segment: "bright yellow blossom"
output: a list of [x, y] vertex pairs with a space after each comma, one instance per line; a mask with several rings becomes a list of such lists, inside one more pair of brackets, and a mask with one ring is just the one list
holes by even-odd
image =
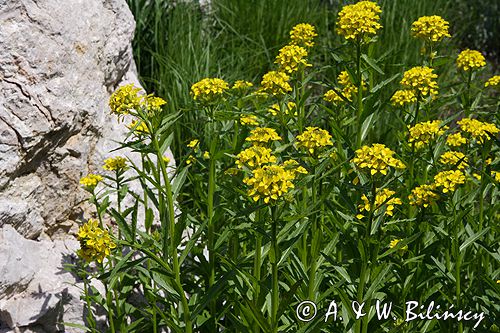
[[128, 114], [130, 110], [138, 109], [141, 105], [142, 98], [139, 93], [141, 89], [136, 87], [132, 84], [128, 84], [118, 88], [110, 97], [109, 102], [109, 106], [111, 110], [111, 113], [116, 113], [114, 114], [121, 115]]
[[466, 49], [459, 54], [456, 61], [457, 67], [465, 71], [478, 69], [486, 65], [485, 57], [478, 51], [474, 50]]
[[[390, 242], [389, 247], [391, 249], [395, 248], [397, 245], [398, 244], [403, 240], [401, 239], [395, 239]], [[406, 245], [404, 246], [399, 250], [404, 251], [408, 250], [408, 246]]]
[[388, 148], [383, 144], [374, 144], [371, 146], [364, 146], [359, 149], [355, 151], [356, 157], [352, 159], [352, 162], [356, 164], [357, 167], [361, 169], [365, 169], [370, 172], [371, 175], [374, 175], [378, 173], [385, 175], [387, 174], [389, 167], [400, 169], [405, 168], [405, 165], [399, 160], [394, 157], [395, 152]]
[[495, 181], [500, 183], [500, 172], [498, 171], [492, 171], [491, 174], [492, 172], [492, 176]]
[[295, 177], [297, 173], [303, 174], [308, 174], [308, 172], [304, 167], [300, 166], [298, 162], [295, 160], [288, 160], [283, 163], [283, 167], [287, 170], [291, 172]]
[[432, 121], [423, 122], [416, 124], [413, 128], [408, 124], [409, 134], [409, 143], [414, 143], [415, 148], [417, 149], [421, 148], [428, 143], [444, 133], [448, 128], [447, 126], [441, 126], [442, 121], [436, 120]]
[[243, 182], [250, 187], [247, 194], [255, 201], [257, 201], [263, 197], [265, 203], [269, 203], [271, 200], [276, 201], [294, 187], [292, 182], [294, 179], [294, 174], [290, 171], [279, 165], [266, 165], [253, 171], [252, 177], [243, 178]]
[[331, 142], [332, 136], [325, 130], [321, 129], [317, 127], [307, 127], [305, 131], [301, 134], [297, 136], [298, 146], [306, 149], [310, 154], [314, 154], [315, 150], [324, 147], [333, 145], [332, 140]]
[[347, 40], [352, 39], [352, 40], [371, 36], [376, 34], [378, 30], [382, 27], [379, 22], [381, 10], [379, 6], [375, 2], [367, 1], [361, 1], [355, 4], [344, 6], [338, 15], [337, 25], [337, 31], [339, 35], [343, 35]]
[[436, 95], [438, 92], [438, 86], [435, 80], [439, 75], [433, 73], [433, 69], [426, 66], [416, 66], [404, 72], [403, 78], [400, 83], [406, 88], [413, 90], [419, 93], [424, 96], [431, 95]]
[[[294, 111], [293, 114], [295, 117], [297, 114], [296, 107], [296, 103], [292, 102], [288, 102], [285, 109], [285, 114], [290, 115], [292, 115], [292, 111]], [[278, 104], [276, 103], [272, 105], [271, 106], [268, 110], [268, 112], [275, 116], [280, 112], [280, 108]]]
[[210, 102], [215, 100], [221, 97], [228, 88], [228, 83], [221, 79], [217, 78], [205, 78], [195, 83], [191, 87], [191, 94], [193, 95], [193, 99], [203, 102]]
[[187, 145], [188, 148], [196, 149], [199, 145], [199, 141], [198, 139], [194, 139], [190, 141]]
[[260, 167], [265, 164], [271, 163], [275, 163], [277, 161], [276, 157], [272, 154], [272, 150], [268, 148], [261, 146], [253, 146], [246, 149], [241, 152], [237, 155], [238, 160], [236, 162], [237, 167], [241, 169], [245, 165], [246, 165], [253, 169], [253, 168]]
[[408, 104], [416, 102], [416, 96], [414, 91], [412, 90], [397, 90], [391, 98], [391, 103], [396, 106], [396, 105], [403, 106], [404, 104]]
[[105, 257], [110, 255], [112, 249], [116, 248], [116, 244], [112, 241], [108, 231], [104, 230], [98, 226], [98, 222], [90, 218], [84, 225], [80, 227], [77, 236], [77, 238], [80, 243], [80, 248], [77, 252], [77, 254], [88, 262], [95, 260], [101, 264]]
[[459, 132], [457, 133], [451, 134], [447, 137], [446, 144], [449, 146], [458, 147], [464, 144], [466, 144], [467, 141], [466, 138], [462, 137], [461, 133]]
[[408, 197], [410, 205], [427, 207], [433, 202], [439, 199], [439, 195], [436, 192], [436, 184], [424, 184], [413, 189]]
[[112, 171], [123, 170], [127, 168], [126, 159], [120, 156], [116, 156], [118, 157], [110, 158], [107, 159], [103, 162], [105, 163], [103, 167], [104, 170]]
[[148, 111], [153, 113], [156, 112], [161, 111], [161, 107], [167, 103], [166, 101], [159, 97], [155, 97], [154, 95], [148, 95], [144, 98], [143, 105], [145, 106]]
[[450, 151], [446, 152], [441, 155], [439, 161], [443, 164], [451, 166], [449, 167], [460, 169], [458, 170], [464, 169], [469, 166], [468, 165], [467, 163], [468, 159], [463, 153], [454, 151]]
[[290, 77], [286, 74], [282, 72], [274, 71], [270, 71], [264, 75], [261, 84], [262, 88], [262, 92], [268, 93], [274, 95], [281, 95], [286, 93], [292, 91], [292, 88], [289, 83]]
[[301, 46], [295, 45], [287, 45], [280, 49], [278, 56], [276, 58], [275, 63], [277, 63], [281, 71], [284, 71], [288, 73], [292, 73], [298, 70], [302, 67], [308, 67], [313, 65], [308, 63], [306, 58], [308, 54], [307, 50]]
[[443, 193], [452, 192], [455, 190], [458, 185], [465, 183], [465, 176], [462, 171], [458, 170], [451, 170], [449, 171], [443, 171], [438, 173], [434, 178], [435, 183], [437, 187], [440, 187]]
[[238, 80], [233, 84], [232, 89], [238, 90], [242, 90], [247, 89], [253, 86], [253, 83], [252, 83], [248, 81], [240, 80]]
[[421, 17], [416, 21], [412, 23], [412, 35], [418, 38], [423, 39], [430, 42], [436, 42], [440, 41], [445, 37], [451, 37], [448, 31], [449, 27], [449, 23], [441, 17], [436, 15], [431, 16], [425, 16]]
[[259, 123], [257, 119], [257, 116], [253, 115], [242, 115], [240, 118], [240, 124], [244, 125], [257, 126], [259, 125]]
[[370, 201], [366, 195], [362, 195], [363, 204], [358, 205], [358, 210], [359, 208], [360, 212], [356, 217], [360, 219], [364, 218], [363, 211], [369, 212], [373, 210], [376, 215], [385, 204], [385, 214], [389, 216], [393, 216], [394, 205], [401, 205], [402, 203], [401, 199], [392, 196], [396, 193], [394, 191], [387, 189], [381, 189], [383, 190], [377, 191], [374, 204], [374, 207], [372, 207]]
[[127, 128], [131, 130], [134, 130], [134, 133], [138, 134], [142, 134], [149, 133], [149, 129], [148, 129], [146, 124], [142, 121], [134, 120], [128, 125], [127, 124]]
[[294, 26], [290, 32], [290, 38], [292, 42], [290, 43], [297, 45], [308, 47], [312, 47], [314, 44], [313, 39], [318, 35], [315, 31], [315, 27], [313, 25], [305, 23], [301, 23]]
[[457, 123], [463, 131], [470, 133], [472, 137], [473, 137], [481, 142], [487, 141], [491, 139], [491, 135], [495, 135], [500, 132], [500, 129], [496, 125], [492, 123], [482, 122], [476, 119], [470, 118], [464, 118]]
[[85, 188], [91, 191], [92, 190], [97, 186], [97, 184], [103, 180], [103, 177], [99, 175], [95, 174], [89, 174], [86, 176], [81, 178], [80, 180], [80, 184], [83, 185], [84, 185]]
[[250, 132], [251, 135], [244, 140], [252, 142], [256, 145], [267, 143], [270, 141], [277, 141], [281, 140], [281, 137], [277, 134], [275, 130], [271, 128], [259, 127], [257, 127]]
[[487, 81], [484, 86], [487, 87], [489, 86], [494, 87], [498, 86], [500, 83], [500, 75], [496, 75], [487, 80]]

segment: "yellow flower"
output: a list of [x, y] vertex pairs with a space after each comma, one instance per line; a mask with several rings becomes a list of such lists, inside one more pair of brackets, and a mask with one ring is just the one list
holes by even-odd
[[484, 86], [487, 87], [489, 86], [494, 87], [498, 86], [500, 83], [500, 75], [496, 75], [487, 80], [487, 81]]
[[434, 178], [435, 183], [437, 187], [442, 187], [441, 192], [445, 193], [454, 191], [458, 185], [465, 183], [465, 176], [462, 171], [458, 170], [451, 170], [449, 171], [443, 171], [438, 173]]
[[468, 167], [467, 161], [469, 160], [467, 158], [463, 153], [454, 151], [449, 151], [447, 152], [446, 152], [440, 156], [440, 163], [448, 165], [452, 167], [452, 168], [456, 168], [460, 170], [465, 168]]
[[242, 115], [240, 118], [240, 124], [244, 125], [257, 126], [259, 125], [257, 118], [255, 115]]
[[104, 170], [112, 171], [119, 170], [123, 170], [127, 168], [126, 162], [127, 160], [122, 157], [118, 156], [116, 157], [107, 159], [103, 162], [105, 163], [103, 167]]
[[77, 238], [80, 243], [80, 248], [77, 252], [77, 254], [88, 262], [95, 260], [101, 264], [105, 257], [110, 255], [112, 249], [116, 248], [116, 244], [110, 238], [109, 232], [100, 228], [97, 221], [90, 218], [84, 225], [80, 227], [77, 236]]
[[379, 22], [381, 10], [379, 6], [375, 3], [370, 1], [361, 1], [355, 4], [344, 6], [338, 15], [337, 26], [337, 30], [338, 34], [342, 35], [347, 39], [356, 39], [370, 36], [371, 35], [375, 35], [382, 26]]
[[294, 178], [298, 173], [303, 174], [308, 174], [308, 172], [304, 167], [300, 166], [298, 162], [295, 160], [288, 160], [283, 163], [283, 167], [287, 170], [293, 173]]
[[186, 161], [186, 164], [189, 165], [195, 162], [196, 162], [196, 158], [192, 155], [188, 156], [188, 157]]
[[207, 160], [210, 159], [210, 153], [208, 151], [204, 151], [203, 155], [203, 159]]
[[110, 97], [109, 102], [109, 106], [111, 110], [111, 113], [116, 113], [114, 114], [121, 115], [128, 114], [130, 110], [138, 109], [141, 105], [142, 97], [138, 94], [141, 90], [140, 88], [136, 88], [133, 84], [128, 84], [118, 88]]
[[162, 156], [162, 158], [165, 163], [165, 164], [169, 164], [171, 160], [171, 159], [165, 156]]
[[[290, 115], [292, 115], [292, 110], [296, 109], [296, 103], [292, 102], [288, 102], [285, 109], [285, 114]], [[281, 111], [279, 105], [277, 104], [273, 104], [268, 110], [268, 112], [275, 116]], [[295, 116], [297, 115], [297, 111], [295, 110], [293, 114]]]
[[143, 104], [149, 112], [156, 112], [161, 111], [161, 107], [167, 103], [166, 101], [159, 97], [156, 97], [152, 95], [149, 95], [145, 97]]
[[449, 23], [441, 17], [436, 15], [431, 16], [426, 16], [420, 17], [417, 21], [413, 22], [411, 30], [413, 36], [423, 39], [430, 42], [436, 42], [440, 41], [445, 37], [451, 37], [448, 31], [449, 27]]
[[[392, 249], [396, 247], [398, 243], [399, 244], [402, 240], [403, 239], [395, 239], [391, 241], [389, 245], [390, 249]], [[406, 245], [404, 246], [399, 250], [405, 251], [408, 250], [408, 246]]]
[[464, 118], [456, 123], [461, 127], [461, 130], [470, 133], [473, 137], [481, 142], [487, 141], [491, 139], [491, 135], [495, 135], [500, 132], [500, 129], [496, 127], [496, 125], [492, 123], [482, 122], [476, 119], [468, 118]]
[[97, 185], [97, 184], [103, 180], [103, 177], [99, 175], [93, 174], [89, 174], [86, 176], [81, 178], [80, 180], [80, 184], [83, 185], [84, 185], [85, 188], [89, 190], [93, 190]]
[[466, 138], [462, 137], [461, 133], [459, 132], [457, 133], [451, 134], [447, 137], [446, 144], [449, 146], [459, 147], [467, 142]]
[[296, 45], [287, 45], [280, 49], [278, 56], [276, 58], [275, 63], [277, 63], [281, 71], [292, 73], [298, 70], [301, 66], [308, 67], [313, 65], [307, 63], [306, 56], [307, 58], [308, 53], [306, 49], [300, 46]]
[[[352, 101], [353, 95], [357, 93], [358, 89], [352, 82], [349, 74], [346, 70], [339, 73], [337, 79], [339, 84], [343, 87], [341, 91], [341, 96], [335, 90], [331, 90], [327, 91], [324, 95], [324, 100], [336, 104], [339, 102], [344, 102], [347, 98], [347, 100]], [[364, 88], [364, 81], [362, 85]]]
[[228, 84], [224, 80], [217, 78], [205, 78], [191, 86], [191, 92], [194, 100], [198, 100], [202, 102], [210, 102], [222, 97], [223, 93], [228, 89]]
[[244, 90], [249, 88], [253, 86], [253, 83], [252, 83], [248, 81], [240, 80], [238, 80], [233, 84], [232, 89], [240, 90]]
[[331, 142], [332, 136], [325, 130], [321, 129], [317, 127], [307, 127], [305, 131], [301, 134], [297, 136], [298, 146], [306, 149], [310, 154], [314, 154], [315, 150], [324, 147], [333, 145], [332, 140]]
[[243, 182], [250, 187], [247, 194], [255, 201], [257, 201], [263, 197], [265, 203], [269, 203], [271, 200], [276, 201], [294, 187], [292, 181], [294, 177], [293, 173], [281, 166], [277, 165], [266, 165], [261, 168], [253, 170], [253, 174], [252, 177], [243, 178]]
[[252, 142], [256, 145], [267, 143], [270, 141], [276, 141], [281, 140], [281, 137], [277, 134], [275, 130], [271, 128], [259, 127], [257, 127], [250, 132], [251, 135], [244, 140]]
[[412, 90], [397, 90], [391, 98], [391, 100], [392, 104], [396, 106], [396, 105], [403, 106], [404, 104], [408, 104], [416, 102], [417, 99], [414, 91]]
[[396, 193], [394, 191], [387, 189], [381, 189], [383, 190], [377, 191], [375, 199], [374, 206], [372, 208], [370, 201], [366, 195], [362, 195], [363, 204], [357, 205], [360, 212], [357, 216], [358, 219], [362, 219], [365, 215], [362, 215], [363, 211], [371, 212], [373, 208], [375, 215], [379, 212], [384, 204], [386, 208], [385, 211], [385, 215], [393, 216], [394, 205], [401, 205], [402, 203], [401, 199], [392, 196]]
[[313, 39], [318, 35], [315, 31], [315, 27], [313, 25], [305, 23], [301, 23], [294, 26], [290, 32], [290, 36], [292, 44], [299, 45], [307, 47], [312, 47], [314, 44]]
[[335, 104], [338, 102], [341, 102], [345, 100], [333, 90], [329, 90], [324, 94], [323, 99], [326, 101]]
[[280, 95], [292, 91], [292, 87], [290, 86], [289, 81], [290, 77], [286, 74], [282, 72], [270, 71], [264, 75], [261, 84], [262, 88], [262, 92], [268, 93], [274, 95]]
[[198, 139], [194, 139], [190, 141], [187, 145], [187, 147], [195, 149], [199, 146], [199, 141]]
[[403, 78], [400, 83], [405, 87], [412, 90], [418, 92], [424, 96], [431, 95], [436, 95], [438, 87], [437, 83], [435, 80], [438, 76], [433, 73], [433, 69], [426, 66], [419, 66], [411, 68], [404, 73]]
[[253, 146], [248, 148], [241, 152], [237, 156], [238, 160], [236, 162], [237, 167], [241, 169], [245, 164], [251, 168], [261, 167], [262, 165], [270, 163], [275, 163], [277, 159], [272, 154], [272, 150], [268, 148], [260, 146]]
[[427, 207], [433, 202], [439, 199], [439, 195], [435, 192], [436, 190], [436, 184], [424, 184], [413, 189], [408, 197], [410, 205]]
[[414, 143], [415, 148], [419, 149], [433, 140], [437, 137], [443, 134], [449, 128], [446, 126], [441, 126], [442, 121], [436, 120], [432, 121], [423, 122], [416, 124], [413, 128], [408, 124], [409, 134], [409, 143]]
[[467, 71], [470, 69], [475, 70], [473, 69], [478, 69], [485, 66], [486, 62], [484, 56], [478, 51], [474, 50], [466, 49], [459, 54], [456, 61], [457, 67], [462, 70]]
[[496, 171], [492, 171], [491, 174], [492, 172], [492, 176], [495, 181], [500, 183], [500, 172]]
[[380, 173], [386, 175], [389, 167], [400, 169], [405, 168], [405, 165], [399, 160], [392, 156], [396, 153], [388, 148], [383, 144], [374, 144], [371, 146], [364, 146], [359, 149], [355, 151], [356, 157], [351, 160], [358, 168], [363, 169], [369, 170], [371, 175], [375, 175], [376, 173]]
[[131, 130], [134, 130], [134, 133], [139, 134], [144, 134], [149, 133], [149, 129], [148, 129], [146, 124], [145, 123], [141, 121], [133, 120], [128, 126], [127, 124], [127, 128]]

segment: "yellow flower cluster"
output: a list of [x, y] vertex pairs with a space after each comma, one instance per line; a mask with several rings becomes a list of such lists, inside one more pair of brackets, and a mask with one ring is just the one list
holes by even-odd
[[243, 125], [257, 126], [259, 124], [257, 118], [257, 116], [253, 115], [242, 115], [240, 118], [240, 123]]
[[155, 97], [154, 95], [147, 95], [144, 99], [143, 103], [146, 108], [149, 112], [156, 112], [161, 111], [161, 107], [167, 103], [165, 100], [159, 97]]
[[190, 141], [187, 145], [188, 148], [193, 148], [193, 149], [198, 147], [199, 145], [199, 141], [198, 139], [194, 139]]
[[408, 198], [410, 205], [427, 207], [433, 202], [439, 199], [439, 195], [435, 192], [436, 190], [436, 184], [424, 184], [413, 189], [411, 193]]
[[263, 197], [265, 203], [269, 203], [271, 200], [275, 201], [288, 192], [289, 190], [294, 188], [292, 181], [295, 179], [293, 171], [286, 170], [284, 166], [276, 165], [266, 165], [261, 168], [254, 169], [252, 177], [247, 177], [243, 179], [243, 182], [250, 187], [247, 194], [255, 201], [257, 201]]
[[378, 30], [382, 27], [379, 22], [381, 10], [379, 6], [375, 2], [367, 1], [361, 1], [355, 4], [344, 6], [338, 15], [337, 28], [337, 32], [348, 40], [361, 38], [376, 34]]
[[271, 163], [275, 163], [278, 159], [272, 154], [272, 150], [268, 148], [261, 146], [253, 146], [246, 149], [241, 152], [237, 155], [238, 160], [236, 162], [237, 167], [241, 169], [246, 165], [253, 169], [253, 168], [260, 167], [265, 164]]
[[397, 90], [391, 98], [391, 103], [396, 106], [397, 105], [402, 106], [405, 104], [409, 104], [415, 102], [416, 102], [417, 99], [414, 91], [412, 90]]
[[438, 87], [437, 83], [435, 80], [438, 76], [433, 73], [433, 69], [426, 66], [418, 66], [410, 69], [404, 73], [403, 78], [400, 83], [405, 87], [420, 93], [420, 94], [424, 96], [431, 95], [436, 95]]
[[484, 86], [487, 87], [489, 86], [494, 87], [498, 86], [500, 83], [500, 75], [496, 75], [487, 80], [487, 81]]
[[436, 15], [431, 16], [425, 16], [421, 17], [416, 21], [412, 23], [412, 27], [411, 29], [412, 33], [415, 37], [423, 39], [430, 42], [436, 42], [440, 41], [445, 37], [451, 37], [448, 31], [449, 27], [449, 23], [441, 17]]
[[142, 134], [149, 133], [149, 130], [144, 122], [135, 120], [133, 120], [128, 126], [127, 124], [127, 128], [134, 131], [137, 134]]
[[261, 84], [262, 88], [262, 92], [268, 93], [274, 95], [281, 95], [286, 93], [292, 91], [292, 88], [289, 83], [290, 77], [286, 73], [275, 71], [270, 71], [264, 75]]
[[238, 90], [242, 90], [247, 89], [253, 86], [253, 83], [252, 83], [248, 81], [240, 80], [238, 80], [233, 84], [232, 89]]
[[[296, 103], [292, 102], [288, 102], [285, 109], [285, 114], [290, 115], [292, 115], [292, 110], [295, 117], [297, 114], [296, 107]], [[280, 108], [278, 104], [273, 104], [268, 110], [268, 112], [275, 116], [280, 112]]]
[[89, 190], [93, 190], [97, 185], [97, 184], [103, 180], [103, 177], [99, 175], [93, 174], [89, 174], [86, 176], [81, 178], [79, 183]]
[[198, 100], [204, 102], [210, 102], [215, 100], [221, 97], [228, 88], [228, 83], [221, 79], [217, 78], [205, 78], [195, 83], [191, 87], [191, 92], [194, 100]]
[[465, 176], [462, 171], [458, 170], [451, 170], [449, 171], [443, 171], [438, 173], [434, 178], [435, 183], [436, 187], [442, 187], [441, 192], [445, 193], [454, 191], [458, 185], [465, 183]]
[[473, 137], [481, 142], [485, 140], [487, 141], [491, 139], [491, 135], [495, 135], [500, 132], [500, 129], [496, 125], [492, 123], [482, 122], [476, 119], [468, 118], [464, 118], [457, 123], [463, 131], [470, 133]]
[[456, 61], [457, 67], [465, 71], [478, 69], [486, 65], [485, 57], [478, 51], [474, 50], [466, 49], [459, 54]]
[[116, 157], [107, 159], [103, 162], [105, 163], [103, 167], [104, 170], [112, 171], [119, 170], [123, 170], [127, 168], [126, 159], [122, 157], [118, 156]]
[[356, 157], [352, 159], [352, 162], [356, 164], [357, 167], [361, 169], [365, 169], [369, 170], [371, 175], [374, 175], [378, 173], [386, 175], [389, 167], [400, 169], [405, 168], [405, 165], [399, 160], [392, 156], [396, 153], [388, 148], [383, 144], [374, 144], [371, 146], [364, 146], [357, 150], [356, 151]]
[[277, 141], [282, 139], [277, 133], [274, 129], [270, 128], [262, 127], [257, 127], [250, 132], [251, 135], [245, 139], [246, 141], [253, 142], [254, 145], [258, 145], [267, 143], [270, 141]]
[[493, 177], [495, 181], [500, 183], [500, 172], [496, 171], [492, 171], [492, 177]]
[[299, 173], [302, 174], [307, 174], [308, 172], [305, 168], [299, 165], [299, 163], [295, 160], [288, 160], [283, 163], [284, 168], [288, 171], [292, 172], [292, 173], [294, 176]]
[[447, 126], [441, 126], [442, 121], [438, 120], [433, 121], [421, 122], [412, 127], [408, 124], [409, 134], [409, 142], [414, 144], [415, 148], [418, 149], [422, 147], [427, 144], [438, 136], [442, 135], [448, 128]]
[[315, 32], [315, 28], [313, 25], [305, 23], [301, 23], [294, 26], [290, 32], [290, 38], [293, 44], [302, 46], [306, 47], [310, 47], [314, 46], [313, 38], [317, 36], [317, 33]]
[[440, 156], [440, 163], [451, 166], [452, 168], [456, 168], [460, 170], [464, 169], [469, 166], [468, 165], [468, 160], [466, 156], [461, 152], [451, 151], [447, 151], [449, 152], [446, 152]]
[[353, 84], [347, 71], [343, 71], [338, 75], [337, 79], [339, 83], [342, 87], [341, 94], [343, 98], [333, 90], [328, 90], [324, 95], [324, 100], [328, 102], [336, 104], [337, 103], [342, 102], [346, 99], [352, 102], [353, 96], [358, 92], [358, 88]]
[[306, 49], [300, 46], [296, 45], [287, 45], [280, 49], [279, 53], [274, 62], [278, 64], [280, 71], [284, 71], [288, 73], [292, 73], [298, 70], [301, 66], [308, 67], [313, 65], [307, 63], [307, 58], [308, 53]]
[[307, 149], [310, 154], [314, 154], [315, 150], [324, 147], [333, 145], [332, 140], [331, 142], [332, 136], [325, 130], [321, 129], [317, 127], [307, 127], [305, 131], [301, 134], [296, 137], [298, 142], [297, 146]]
[[114, 114], [121, 115], [128, 114], [130, 110], [136, 109], [140, 107], [142, 103], [142, 98], [139, 93], [140, 93], [141, 89], [136, 87], [132, 84], [128, 84], [118, 88], [110, 97], [109, 102], [109, 106], [111, 110], [111, 113], [116, 113]]
[[88, 262], [95, 260], [101, 264], [105, 257], [110, 255], [112, 249], [116, 248], [116, 244], [112, 241], [108, 232], [100, 228], [97, 221], [90, 218], [84, 225], [80, 227], [77, 236], [77, 238], [80, 243], [80, 248], [77, 253], [77, 254]]
[[[373, 209], [376, 215], [384, 204], [386, 207], [385, 214], [389, 216], [393, 216], [394, 205], [401, 205], [402, 203], [401, 199], [393, 196], [395, 193], [394, 191], [387, 189], [383, 189], [376, 193], [374, 205]], [[370, 212], [372, 209], [370, 202], [366, 195], [362, 195], [363, 204], [357, 205], [360, 212], [356, 217], [359, 219], [364, 218], [363, 211]]]
[[459, 132], [457, 133], [451, 134], [447, 137], [446, 144], [449, 146], [458, 147], [464, 144], [466, 144], [467, 141], [466, 138], [462, 137], [461, 133]]

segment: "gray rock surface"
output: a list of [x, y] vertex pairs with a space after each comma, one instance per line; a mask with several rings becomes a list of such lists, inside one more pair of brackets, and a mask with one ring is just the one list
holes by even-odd
[[[0, 332], [81, 332], [77, 329], [64, 328], [61, 322], [84, 323], [79, 288], [71, 285], [76, 282], [74, 276], [62, 269], [62, 264], [71, 257], [79, 244], [70, 235], [76, 232], [78, 225], [91, 211], [83, 202], [88, 195], [79, 186], [79, 179], [89, 173], [102, 173], [103, 160], [115, 154], [109, 152], [126, 133], [125, 125], [109, 114], [108, 101], [110, 95], [123, 81], [136, 82], [131, 46], [135, 24], [125, 0], [0, 0]], [[121, 154], [136, 159], [130, 153]]]

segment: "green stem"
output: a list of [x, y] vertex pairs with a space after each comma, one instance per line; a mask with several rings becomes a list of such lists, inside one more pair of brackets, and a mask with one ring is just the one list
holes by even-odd
[[271, 333], [278, 333], [278, 320], [277, 316], [278, 312], [279, 297], [278, 272], [278, 265], [280, 257], [277, 239], [277, 225], [278, 221], [277, 216], [277, 206], [270, 207], [272, 211], [271, 232], [271, 247], [272, 255], [271, 253], [272, 276], [272, 287], [271, 310]]
[[112, 296], [110, 291], [109, 291], [107, 283], [105, 283], [104, 286], [105, 288], [107, 309], [108, 314], [108, 318], [110, 327], [111, 333], [115, 333], [116, 332], [115, 330], [114, 323], [112, 305], [113, 307], [112, 300]]
[[84, 288], [84, 295], [86, 303], [87, 309], [87, 313], [86, 320], [87, 318], [87, 323], [90, 327], [92, 331], [92, 332], [96, 332], [96, 324], [95, 319], [93, 315], [90, 298], [89, 293], [89, 289], [88, 276], [86, 270], [85, 273], [85, 277], [83, 278]]
[[[261, 253], [262, 245], [262, 235], [259, 233], [257, 233], [255, 243], [254, 269], [254, 276], [255, 280], [254, 289], [254, 301], [256, 306], [258, 306], [259, 299], [260, 293], [261, 268], [262, 262], [262, 251]], [[257, 216], [256, 218], [258, 225], [261, 225], [262, 220], [261, 219], [261, 208], [256, 211]], [[253, 329], [253, 333], [260, 333], [260, 328], [258, 322], [254, 322]]]
[[465, 100], [465, 105], [464, 109], [465, 111], [466, 117], [469, 117], [471, 112], [470, 91], [472, 76], [472, 69], [470, 69], [468, 73], [467, 81], [466, 85]]
[[364, 109], [363, 102], [363, 80], [361, 68], [361, 41], [358, 40], [356, 44], [356, 67], [358, 83], [358, 95], [357, 124], [357, 143], [356, 145], [358, 148], [361, 147], [362, 135], [362, 123], [363, 107]]
[[[456, 217], [456, 212], [454, 208], [454, 226], [453, 249], [455, 260], [455, 268], [456, 292], [456, 296], [457, 308], [460, 309], [461, 307], [461, 277], [460, 273], [461, 267], [461, 255], [459, 249], [459, 227], [460, 221]], [[463, 327], [462, 323], [459, 323], [459, 333], [463, 333]]]

